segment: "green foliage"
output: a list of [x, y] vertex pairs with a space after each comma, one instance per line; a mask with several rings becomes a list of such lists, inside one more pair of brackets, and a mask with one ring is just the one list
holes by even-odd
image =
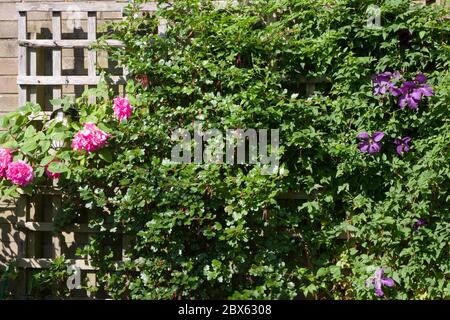
[[[410, 1], [314, 0], [263, 0], [217, 9], [208, 1], [180, 0], [153, 16], [139, 15], [134, 7], [128, 8], [129, 18], [113, 25], [107, 37], [124, 41], [125, 48], [106, 48], [112, 57], [136, 76], [148, 75], [148, 86], [129, 80], [126, 93], [134, 108], [132, 118], [119, 124], [112, 114], [112, 91], [104, 82], [98, 91], [97, 105], [87, 105], [85, 97], [74, 102], [81, 119], [66, 126], [58, 122], [34, 132], [28, 117], [36, 112], [36, 106], [29, 105], [1, 120], [7, 131], [0, 138], [5, 147], [18, 148], [17, 157], [25, 157], [34, 165], [50, 164], [47, 140], [67, 140], [67, 145], [54, 154], [62, 164], [51, 164], [50, 170], [63, 173], [59, 182], [67, 201], [64, 213], [73, 218], [82, 207], [97, 212], [90, 224], [101, 229], [84, 251], [99, 269], [99, 281], [111, 297], [139, 299], [204, 298], [259, 299], [272, 298], [313, 298], [358, 299], [375, 298], [373, 290], [364, 285], [378, 267], [385, 267], [386, 276], [394, 279], [395, 287], [385, 289], [386, 297], [397, 299], [449, 298], [450, 294], [449, 155], [450, 124], [448, 120], [448, 106], [450, 102], [450, 24], [443, 17], [450, 13], [439, 7], [422, 8], [411, 6]], [[193, 121], [202, 121], [203, 129], [280, 128], [281, 146], [280, 175], [262, 175], [260, 166], [213, 164], [167, 164], [173, 144], [169, 137], [176, 128], [193, 129]], [[409, 79], [421, 71], [427, 75], [436, 95], [422, 101], [416, 113], [407, 108], [400, 110], [396, 99], [375, 98], [371, 81], [374, 73], [399, 70]], [[92, 121], [112, 136], [103, 150], [89, 154], [70, 151], [69, 141], [85, 121]], [[358, 152], [356, 135], [361, 132], [385, 131], [383, 152], [372, 156]], [[116, 266], [120, 254], [113, 249], [118, 239], [117, 232], [135, 235], [124, 263]], [[380, 5], [382, 28], [368, 28], [366, 10], [369, 4]], [[401, 157], [396, 154], [393, 139], [407, 135], [413, 138], [411, 151]], [[329, 82], [318, 85], [314, 96], [307, 97], [303, 78], [323, 77]], [[278, 200], [277, 193], [290, 190], [306, 192], [307, 200]], [[23, 191], [2, 180], [0, 189], [3, 195], [14, 195]], [[164, 38], [154, 33], [161, 17], [167, 21], [168, 30]], [[426, 226], [413, 228], [418, 218], [426, 219]], [[36, 169], [38, 182], [45, 181], [42, 170]], [[408, 42], [400, 36], [406, 29], [411, 34]]]
[[31, 281], [28, 285], [28, 291], [32, 296], [40, 298], [50, 297], [56, 295], [61, 298], [68, 297], [70, 293], [66, 285], [66, 282], [69, 276], [67, 271], [68, 263], [66, 260], [64, 255], [54, 259], [48, 269], [41, 271], [35, 271], [32, 276]]

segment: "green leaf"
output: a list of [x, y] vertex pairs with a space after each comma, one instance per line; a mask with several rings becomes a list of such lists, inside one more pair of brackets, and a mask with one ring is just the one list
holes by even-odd
[[7, 128], [8, 128], [10, 122], [8, 117], [4, 116], [0, 118], [0, 125], [1, 127], [6, 129]]
[[4, 144], [3, 145], [4, 148], [10, 149], [14, 149], [18, 148], [19, 145], [18, 144], [15, 140], [11, 140], [9, 141]]
[[50, 149], [51, 143], [49, 140], [42, 140], [44, 141], [40, 141], [39, 144], [41, 148], [41, 150], [44, 154], [45, 153]]
[[50, 162], [54, 160], [54, 156], [47, 156], [43, 158], [40, 163], [41, 166], [45, 166], [50, 163]]
[[24, 133], [25, 138], [29, 138], [33, 137], [36, 133], [36, 130], [33, 125], [32, 127], [30, 124], [30, 127], [29, 125], [25, 131], [25, 135]]
[[26, 153], [30, 153], [39, 147], [35, 140], [31, 140], [27, 142], [20, 148], [21, 150], [22, 151]]
[[103, 160], [110, 163], [111, 161], [112, 163], [112, 155], [111, 151], [107, 148], [104, 148], [98, 151], [98, 153], [99, 157]]
[[68, 169], [63, 163], [59, 162], [51, 162], [48, 167], [48, 170], [53, 173], [62, 173], [70, 171]]

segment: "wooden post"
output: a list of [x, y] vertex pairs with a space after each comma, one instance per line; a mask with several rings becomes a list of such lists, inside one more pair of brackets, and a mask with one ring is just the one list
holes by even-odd
[[[16, 210], [15, 212], [17, 216], [17, 221], [18, 225], [26, 222], [27, 210], [27, 196], [23, 195], [16, 201]], [[16, 293], [19, 298], [25, 298], [27, 289], [27, 274], [26, 269], [20, 269], [17, 282], [17, 293]], [[17, 258], [21, 259], [26, 257], [26, 232], [17, 227], [19, 236], [18, 243], [18, 249]]]
[[[35, 48], [30, 48], [29, 51], [29, 60], [30, 76], [37, 76], [37, 49]], [[30, 86], [29, 91], [29, 101], [33, 103], [37, 103], [37, 87], [35, 86]], [[29, 39], [36, 40], [36, 36], [37, 36], [35, 32], [32, 32]]]
[[308, 83], [307, 81], [306, 86], [306, 94], [307, 96], [311, 96], [314, 93], [315, 89], [315, 83]]
[[[52, 219], [61, 212], [62, 208], [62, 200], [61, 195], [57, 194], [56, 195], [52, 195], [49, 197], [51, 200], [52, 215]], [[62, 235], [60, 234], [53, 234], [52, 237], [52, 244], [53, 252], [52, 257], [55, 258], [59, 257], [61, 254], [61, 241]]]
[[[88, 12], [88, 24], [87, 28], [88, 34], [88, 41], [95, 41], [97, 38], [97, 16], [96, 12]], [[88, 50], [88, 76], [92, 77], [96, 77], [96, 70], [97, 56], [95, 50]], [[88, 102], [92, 104], [96, 103], [96, 99], [95, 95], [89, 95]], [[87, 86], [90, 88], [95, 88], [95, 86]]]
[[[53, 62], [52, 71], [52, 77], [61, 77], [62, 61], [62, 49], [57, 47], [52, 49], [52, 58]], [[52, 12], [52, 30], [53, 40], [61, 40], [61, 12]], [[62, 86], [53, 86], [53, 99], [62, 99]]]
[[[27, 70], [27, 48], [20, 46], [18, 49], [18, 76], [26, 76]], [[18, 40], [26, 40], [27, 36], [27, 13], [20, 10], [18, 20]], [[27, 87], [24, 85], [19, 85], [19, 99], [18, 101], [19, 107], [25, 105], [27, 98]]]

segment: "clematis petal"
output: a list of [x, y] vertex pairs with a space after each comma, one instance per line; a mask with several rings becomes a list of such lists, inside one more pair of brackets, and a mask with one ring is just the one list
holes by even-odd
[[373, 143], [369, 144], [369, 146], [368, 153], [370, 154], [374, 154], [380, 152], [381, 148], [381, 144], [379, 143]]
[[423, 86], [417, 89], [417, 91], [418, 91], [425, 96], [429, 97], [434, 95], [433, 90], [429, 85], [423, 85]]
[[370, 137], [368, 133], [366, 132], [362, 132], [358, 134], [357, 137], [357, 138], [364, 139], [369, 139]]
[[391, 94], [396, 97], [403, 95], [403, 91], [399, 88], [395, 87], [392, 87], [391, 90]]
[[375, 276], [378, 280], [379, 279], [383, 276], [384, 272], [384, 268], [382, 267], [380, 268], [378, 268], [375, 272]]
[[397, 80], [400, 80], [402, 76], [401, 75], [399, 71], [395, 71], [393, 75], [393, 78]]
[[407, 98], [407, 103], [410, 109], [414, 110], [417, 109], [418, 105], [418, 101], [417, 101], [411, 97], [409, 98]]
[[422, 73], [420, 73], [416, 76], [415, 80], [419, 82], [421, 84], [426, 82], [427, 80], [426, 76]]
[[372, 136], [373, 140], [377, 142], [381, 141], [383, 138], [385, 134], [383, 133], [385, 132], [375, 132]]
[[405, 96], [401, 96], [399, 100], [399, 105], [402, 110], [407, 104], [407, 101]]
[[421, 90], [420, 91], [420, 87], [419, 89], [415, 89], [411, 94], [410, 96], [415, 100], [421, 100], [423, 94]]
[[363, 143], [362, 141], [359, 145], [359, 150], [362, 152], [368, 152], [369, 148], [369, 143], [365, 141]]
[[385, 279], [381, 279], [382, 286], [383, 285], [390, 287], [393, 287], [395, 284], [393, 279], [389, 278], [383, 278]]
[[404, 146], [401, 144], [397, 146], [396, 149], [397, 154], [401, 156], [404, 152]]
[[402, 141], [404, 144], [407, 144], [411, 142], [412, 138], [408, 136], [407, 136], [403, 138]]
[[375, 294], [380, 297], [384, 296], [384, 293], [381, 288], [376, 288], [375, 290]]

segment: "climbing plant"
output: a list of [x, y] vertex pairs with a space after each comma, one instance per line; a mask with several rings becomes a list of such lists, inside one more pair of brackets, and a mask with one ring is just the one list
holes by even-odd
[[[110, 297], [135, 299], [210, 298], [260, 299], [271, 298], [357, 299], [378, 298], [405, 299], [450, 298], [449, 238], [450, 163], [448, 107], [450, 100], [450, 37], [449, 10], [439, 6], [419, 7], [406, 0], [367, 1], [357, 0], [267, 0], [244, 1], [219, 8], [210, 1], [178, 1], [163, 5], [154, 16], [138, 13], [138, 3], [127, 8], [127, 18], [115, 24], [98, 44], [131, 73], [124, 98], [117, 97], [105, 81], [97, 89], [97, 104], [88, 104], [85, 97], [72, 103], [80, 118], [67, 124], [53, 121], [39, 129], [30, 120], [41, 110], [30, 103], [2, 119], [0, 171], [0, 191], [5, 197], [34, 192], [35, 186], [56, 179], [66, 201], [61, 224], [70, 223], [82, 207], [96, 212], [89, 224], [101, 230], [79, 254], [88, 255], [98, 270], [98, 281]], [[173, 132], [181, 127], [192, 132], [199, 123], [203, 129], [280, 129], [279, 164], [276, 174], [265, 175], [260, 165], [215, 163], [171, 163], [171, 150], [178, 142], [171, 139]], [[117, 240], [118, 232], [134, 236], [123, 263], [115, 264], [121, 257], [104, 243]], [[371, 5], [379, 6], [380, 25], [368, 25], [367, 9]], [[304, 194], [301, 199], [281, 200], [279, 194], [291, 191]], [[307, 95], [305, 81], [322, 80], [312, 95]], [[103, 39], [123, 40], [124, 48], [108, 48]], [[155, 32], [162, 18], [168, 25], [164, 36]], [[67, 141], [63, 147], [53, 151], [52, 140]]]

